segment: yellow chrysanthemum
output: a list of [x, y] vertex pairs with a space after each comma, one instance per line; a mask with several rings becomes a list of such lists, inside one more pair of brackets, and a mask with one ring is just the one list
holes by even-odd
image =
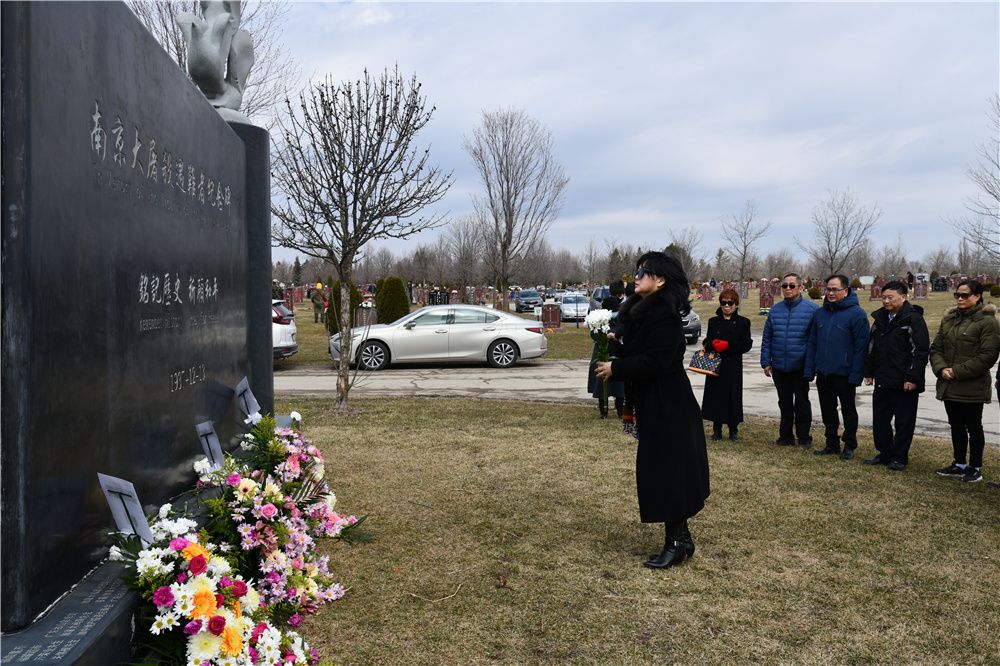
[[190, 619], [197, 619], [205, 617], [211, 617], [215, 612], [217, 608], [215, 595], [211, 591], [202, 589], [195, 593], [192, 601], [193, 607], [189, 615]]
[[239, 631], [235, 628], [231, 626], [226, 626], [221, 635], [221, 652], [226, 655], [231, 656], [237, 656], [242, 653], [243, 647], [243, 642]]
[[181, 555], [188, 561], [199, 555], [203, 555], [207, 561], [211, 559], [211, 555], [208, 550], [201, 545], [197, 543], [192, 542], [181, 551]]

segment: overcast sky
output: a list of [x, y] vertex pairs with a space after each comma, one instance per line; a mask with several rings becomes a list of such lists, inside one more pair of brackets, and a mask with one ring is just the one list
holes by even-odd
[[[748, 199], [755, 201], [759, 218], [774, 224], [762, 247], [794, 247], [793, 237], [811, 238], [810, 211], [832, 189], [849, 189], [865, 204], [879, 203], [884, 217], [873, 237], [878, 244], [894, 243], [901, 232], [910, 258], [942, 245], [958, 246], [944, 219], [964, 214], [963, 198], [976, 193], [964, 172], [991, 131], [986, 112], [989, 98], [1000, 89], [1000, 3], [937, 4], [787, 3], [782, 4], [564, 3], [301, 3], [294, 5], [284, 34], [307, 79], [357, 80], [365, 67], [375, 72], [397, 64], [405, 74], [415, 73], [436, 113], [423, 135], [436, 165], [454, 172], [454, 186], [435, 210], [458, 217], [471, 211], [470, 195], [479, 188], [478, 177], [460, 143], [478, 125], [482, 109], [521, 108], [553, 132], [556, 154], [570, 180], [562, 211], [547, 234], [550, 245], [580, 252], [592, 237], [603, 248], [605, 238], [653, 248], [668, 244], [670, 230], [696, 225], [704, 232], [703, 254], [715, 254], [720, 217], [740, 211]], [[434, 240], [439, 232], [429, 230], [408, 240], [385, 243], [397, 255]], [[275, 259], [290, 259], [294, 253], [276, 248]]]

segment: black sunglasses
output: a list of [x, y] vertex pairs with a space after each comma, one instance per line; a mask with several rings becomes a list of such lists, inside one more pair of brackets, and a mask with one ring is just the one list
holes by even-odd
[[645, 276], [656, 277], [656, 273], [644, 267], [639, 267], [636, 272], [635, 276], [634, 276], [637, 281], [641, 279]]
[[737, 304], [735, 301], [729, 300], [720, 300], [720, 305], [723, 306], [733, 306]]
[[961, 299], [967, 298], [971, 298], [974, 294], [970, 292], [959, 292], [957, 291], [952, 294], [956, 300]]
[[788, 283], [784, 283], [779, 286], [783, 289], [794, 289], [798, 287], [798, 285], [796, 284]]

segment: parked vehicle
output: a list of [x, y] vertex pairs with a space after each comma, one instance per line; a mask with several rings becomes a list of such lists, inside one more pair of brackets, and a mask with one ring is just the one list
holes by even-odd
[[[351, 364], [366, 370], [381, 370], [390, 364], [413, 362], [485, 361], [497, 369], [513, 366], [519, 358], [529, 359], [543, 356], [547, 350], [547, 342], [542, 328], [538, 324], [512, 314], [474, 305], [444, 305], [423, 307], [389, 324], [352, 328]], [[329, 351], [333, 362], [340, 363], [340, 334], [334, 334], [329, 341]]]
[[515, 299], [515, 308], [516, 312], [529, 312], [533, 311], [535, 306], [542, 304], [542, 296], [538, 291], [525, 289], [519, 292]]
[[298, 349], [296, 338], [297, 330], [293, 312], [288, 309], [282, 300], [275, 298], [272, 302], [272, 324], [273, 356], [275, 360], [287, 358], [297, 353]]
[[567, 292], [560, 297], [559, 301], [562, 321], [580, 321], [585, 319], [590, 309], [589, 300], [585, 294], [574, 292]]
[[608, 285], [594, 288], [591, 293], [589, 303], [589, 309], [592, 310], [600, 309], [603, 300], [610, 296], [610, 289]]
[[682, 317], [682, 324], [687, 345], [692, 344], [697, 342], [701, 335], [701, 321], [699, 315], [692, 309], [687, 316]]

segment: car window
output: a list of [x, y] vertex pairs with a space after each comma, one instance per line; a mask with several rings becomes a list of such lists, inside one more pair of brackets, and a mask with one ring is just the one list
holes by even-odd
[[453, 323], [456, 324], [476, 324], [485, 323], [486, 319], [486, 313], [474, 310], [459, 309], [455, 309]]
[[485, 316], [485, 322], [487, 323], [491, 323], [496, 321], [500, 319], [500, 316], [490, 313], [486, 313]]
[[448, 313], [446, 309], [441, 311], [426, 313], [417, 317], [413, 322], [415, 326], [436, 326], [443, 325], [448, 323]]
[[573, 295], [567, 295], [563, 297], [562, 302], [571, 304], [582, 303], [588, 302], [586, 301], [588, 300], [581, 296]]
[[538, 292], [534, 291], [522, 291], [520, 294], [520, 298], [538, 298]]

